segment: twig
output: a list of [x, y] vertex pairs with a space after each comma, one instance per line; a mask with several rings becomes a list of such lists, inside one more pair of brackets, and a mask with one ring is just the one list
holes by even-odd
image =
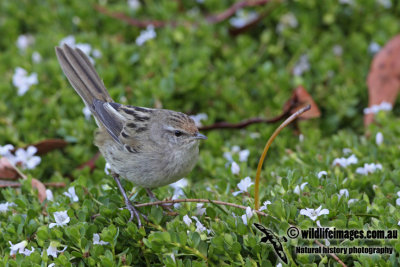
[[94, 8], [101, 13], [108, 16], [127, 23], [130, 25], [141, 28], [145, 28], [151, 25], [156, 28], [163, 27], [168, 25], [173, 26], [177, 26], [177, 23], [173, 21], [148, 20], [140, 20], [132, 18], [121, 12], [112, 12], [100, 5], [95, 5]]
[[[6, 188], [8, 187], [13, 188], [17, 188], [21, 187], [21, 185], [20, 183], [4, 181], [1, 183], [0, 184], [0, 188]], [[47, 183], [42, 183], [47, 187], [64, 187], [66, 186], [65, 183], [61, 182], [49, 182]], [[6, 182], [8, 183], [5, 183]]]
[[[140, 28], [145, 28], [151, 25], [156, 28], [168, 26], [177, 27], [179, 22], [173, 21], [149, 20], [150, 19], [141, 20], [132, 18], [128, 16], [122, 12], [113, 12], [109, 10], [103, 6], [99, 5], [95, 5], [94, 8], [101, 13], [108, 16], [127, 23], [130, 25]], [[217, 14], [210, 15], [206, 17], [206, 21], [212, 24], [218, 23], [225, 20], [234, 15], [236, 11], [244, 7], [264, 5], [271, 0], [255, 0], [251, 1], [247, 0], [245, 1], [237, 2], [222, 12]], [[194, 26], [198, 24], [195, 22], [190, 22], [186, 21], [181, 23]]]
[[[167, 200], [151, 202], [138, 204], [135, 204], [135, 207], [143, 207], [156, 205], [169, 204], [183, 203], [188, 202], [205, 203], [209, 203], [221, 205], [229, 206], [245, 210], [248, 208], [245, 206], [236, 204], [222, 201], [205, 199], [176, 199], [174, 200]], [[279, 220], [273, 216], [257, 210], [253, 210], [258, 214], [266, 217], [270, 217], [276, 220]]]
[[53, 187], [58, 187], [56, 188], [60, 187], [64, 187], [67, 185], [63, 182], [48, 182], [43, 184], [46, 186]]
[[289, 112], [285, 112], [280, 115], [276, 117], [270, 119], [258, 118], [252, 118], [245, 120], [242, 121], [238, 123], [223, 122], [219, 122], [209, 125], [199, 127], [199, 130], [204, 131], [218, 129], [239, 129], [244, 128], [252, 124], [261, 123], [274, 123], [281, 120], [286, 117], [288, 116]]
[[236, 11], [244, 7], [255, 6], [263, 5], [269, 2], [271, 0], [262, 0], [248, 1], [249, 0], [245, 1], [238, 2], [234, 4], [224, 11], [220, 13], [215, 15], [211, 15], [206, 18], [207, 21], [211, 23], [217, 23], [225, 20], [232, 16], [236, 13]]
[[[333, 258], [340, 264], [344, 267], [347, 267], [347, 265], [342, 261], [333, 253], [329, 253], [329, 255]], [[324, 245], [317, 240], [315, 240], [315, 243], [319, 245], [321, 247], [325, 247]]]

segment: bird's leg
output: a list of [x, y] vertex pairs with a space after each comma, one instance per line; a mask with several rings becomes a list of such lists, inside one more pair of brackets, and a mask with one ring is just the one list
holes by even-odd
[[[149, 188], [145, 188], [146, 191], [151, 200], [151, 201], [155, 202], [160, 201], [157, 198]], [[166, 210], [170, 212], [174, 212], [173, 211], [171, 208], [171, 204], [169, 204], [165, 203], [160, 205]]]
[[[140, 214], [138, 211], [130, 201], [126, 194], [126, 193], [120, 182], [119, 175], [113, 172], [112, 175], [112, 176], [117, 184], [118, 187], [125, 201], [125, 203], [131, 215], [129, 221], [132, 221], [134, 216], [136, 218], [138, 222], [138, 226], [140, 229], [141, 225]], [[146, 217], [142, 215], [145, 219], [146, 219]]]

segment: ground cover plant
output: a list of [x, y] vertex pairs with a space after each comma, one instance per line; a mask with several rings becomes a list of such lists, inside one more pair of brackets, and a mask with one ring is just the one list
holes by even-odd
[[[263, 234], [251, 224], [260, 223], [279, 237], [287, 236], [287, 229], [293, 225], [305, 230], [311, 227], [334, 227], [338, 229], [399, 230], [400, 218], [400, 127], [397, 102], [368, 108], [367, 77], [374, 55], [400, 31], [398, 20], [400, 6], [397, 1], [384, 0], [296, 1], [247, 1], [241, 2], [213, 0], [183, 1], [0, 1], [0, 144], [0, 186], [0, 266], [7, 266], [231, 266], [286, 266], [275, 254], [272, 244], [262, 244]], [[121, 209], [123, 200], [113, 179], [106, 174], [104, 158], [96, 156], [97, 148], [92, 144], [95, 122], [62, 73], [53, 48], [63, 42], [77, 46], [90, 55], [111, 96], [120, 103], [177, 110], [193, 115], [205, 126], [220, 122], [236, 123], [251, 118], [274, 118], [281, 114], [284, 105], [298, 86], [303, 86], [321, 111], [320, 117], [300, 122], [283, 130], [272, 145], [261, 173], [260, 195], [261, 211], [267, 215], [258, 217], [254, 211], [254, 183], [257, 165], [266, 141], [279, 124], [273, 123], [256, 123], [240, 129], [202, 131], [209, 139], [201, 145], [199, 162], [191, 174], [175, 184], [153, 190], [157, 198], [217, 200], [242, 206], [246, 209], [212, 203], [179, 203], [174, 205], [174, 214], [165, 214], [162, 208], [152, 205], [140, 207], [140, 211], [148, 216], [150, 222], [139, 230], [135, 221], [128, 222], [129, 212]], [[354, 266], [399, 266], [399, 239], [385, 240], [320, 240], [295, 238], [282, 243], [289, 265]], [[329, 246], [342, 247], [393, 247], [392, 254], [351, 254], [296, 253], [295, 246]], [[145, 191], [124, 180], [123, 185], [135, 203], [151, 202]], [[363, 114], [376, 111], [374, 123], [364, 127]], [[4, 158], [17, 165], [21, 174], [9, 173]], [[45, 140], [36, 148], [29, 146]]]

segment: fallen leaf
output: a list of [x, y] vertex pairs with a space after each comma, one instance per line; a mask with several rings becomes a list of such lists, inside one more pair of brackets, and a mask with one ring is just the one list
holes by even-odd
[[68, 144], [69, 143], [62, 139], [47, 139], [32, 145], [33, 146], [34, 146], [38, 149], [37, 154], [40, 155], [45, 154], [56, 149], [60, 149], [63, 148], [68, 145]]
[[283, 107], [284, 113], [288, 112], [291, 114], [295, 113], [297, 110], [306, 105], [309, 104], [311, 105], [311, 109], [299, 116], [300, 119], [306, 119], [304, 120], [321, 117], [320, 116], [321, 114], [319, 109], [315, 102], [311, 96], [306, 90], [303, 86], [298, 86], [293, 92], [291, 97], [284, 105], [284, 109]]
[[[369, 98], [369, 102], [368, 106], [378, 105], [383, 102], [387, 102], [394, 105], [396, 99], [400, 88], [400, 35], [397, 35], [388, 42], [375, 56], [372, 62], [369, 74], [367, 80]], [[374, 114], [364, 114], [364, 125], [368, 125], [373, 122]]]
[[34, 188], [38, 190], [38, 198], [41, 204], [46, 198], [46, 189], [45, 185], [38, 180], [34, 178], [33, 178], [31, 182], [32, 188]]
[[19, 176], [18, 172], [15, 170], [14, 166], [10, 163], [8, 159], [4, 157], [1, 157], [0, 160], [0, 179], [17, 179]]

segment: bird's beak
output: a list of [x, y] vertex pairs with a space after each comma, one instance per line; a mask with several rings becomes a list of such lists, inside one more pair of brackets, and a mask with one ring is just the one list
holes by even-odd
[[196, 139], [200, 139], [207, 140], [207, 137], [205, 135], [198, 133], [196, 133], [194, 137]]

